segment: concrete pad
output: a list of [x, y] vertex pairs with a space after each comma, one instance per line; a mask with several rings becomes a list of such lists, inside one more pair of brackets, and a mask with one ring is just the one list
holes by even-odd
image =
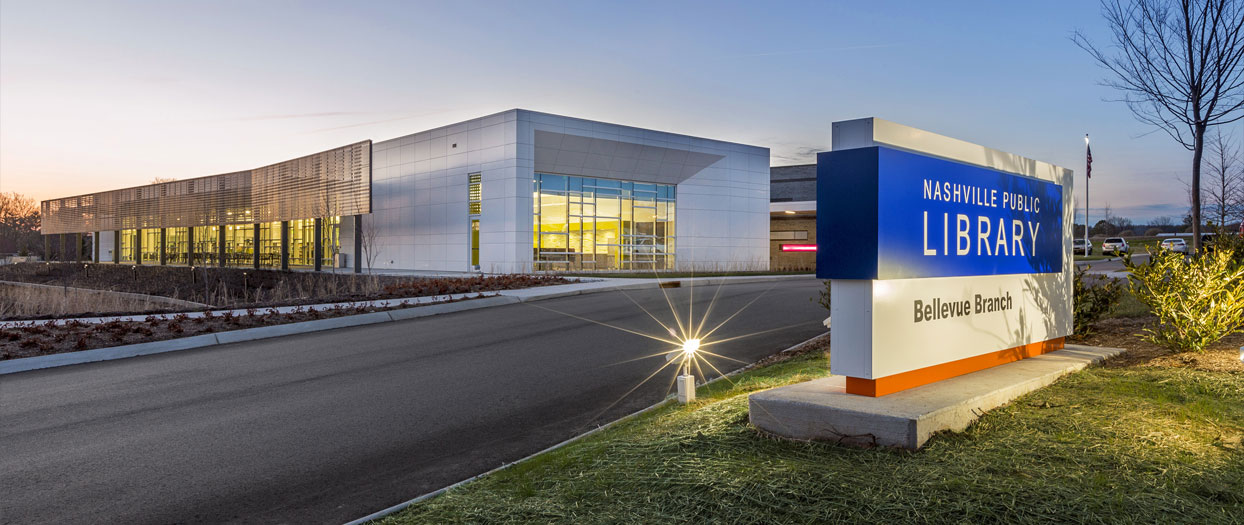
[[751, 424], [771, 433], [792, 439], [831, 441], [855, 445], [872, 445], [919, 449], [938, 431], [962, 431], [986, 411], [1050, 384], [1061, 377], [1121, 353], [1124, 349], [1071, 345], [1064, 349], [896, 393], [875, 398], [845, 393], [845, 376], [834, 376], [759, 392], [748, 397]]

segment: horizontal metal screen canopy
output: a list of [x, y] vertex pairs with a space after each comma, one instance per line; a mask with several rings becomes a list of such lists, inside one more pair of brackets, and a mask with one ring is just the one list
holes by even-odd
[[366, 214], [371, 212], [370, 172], [371, 144], [369, 140], [256, 169], [43, 201], [41, 229], [42, 234], [79, 233], [141, 228], [165, 228], [231, 224], [247, 224], [324, 217]]

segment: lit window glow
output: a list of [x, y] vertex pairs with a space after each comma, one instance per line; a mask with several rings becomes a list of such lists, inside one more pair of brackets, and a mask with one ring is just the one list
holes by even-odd
[[780, 247], [782, 252], [814, 252], [818, 249], [815, 244], [782, 244]]

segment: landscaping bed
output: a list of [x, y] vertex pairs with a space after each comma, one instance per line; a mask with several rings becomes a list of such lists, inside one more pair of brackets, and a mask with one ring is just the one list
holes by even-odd
[[[421, 277], [321, 272], [298, 272], [231, 268], [150, 266], [68, 263], [21, 263], [0, 267], [0, 280], [152, 295], [206, 304], [216, 307], [240, 308], [302, 305], [384, 299], [397, 299], [463, 293], [477, 293], [570, 283], [575, 281], [560, 276], [515, 274], [480, 276], [425, 278]], [[103, 316], [158, 311], [99, 311], [85, 304], [77, 308], [67, 308], [76, 316]]]
[[1133, 333], [1152, 318], [1132, 317], [1104, 321], [1093, 336], [1073, 341], [1134, 349], [1104, 366], [1090, 367], [987, 413], [964, 432], [938, 434], [921, 452], [853, 448], [825, 443], [793, 442], [770, 437], [748, 424], [747, 393], [826, 376], [829, 362], [823, 352], [778, 356], [764, 366], [700, 388], [695, 403], [686, 406], [670, 404], [572, 444], [455, 489], [386, 518], [380, 523], [650, 523], [673, 522], [781, 523], [839, 522], [882, 523], [1008, 523], [1087, 522], [1240, 523], [1239, 509], [1244, 505], [1244, 371], [1224, 364], [1244, 337], [1239, 333], [1185, 362], [1187, 354], [1171, 355], [1137, 339]]
[[1072, 336], [1067, 341], [1076, 344], [1124, 348], [1129, 351], [1107, 361], [1106, 367], [1135, 367], [1188, 368], [1211, 372], [1227, 372], [1244, 374], [1244, 362], [1240, 361], [1240, 347], [1244, 345], [1244, 333], [1238, 332], [1227, 336], [1202, 353], [1190, 352], [1176, 353], [1139, 338], [1147, 324], [1154, 322], [1154, 318], [1150, 316], [1137, 317], [1117, 317], [1102, 320], [1095, 324], [1093, 333], [1086, 336]]
[[0, 361], [4, 360], [72, 352], [123, 345], [151, 342], [204, 334], [354, 315], [451, 302], [446, 300], [417, 304], [404, 303], [386, 307], [362, 306], [321, 308], [309, 307], [295, 307], [293, 311], [279, 312], [274, 308], [262, 309], [248, 309], [245, 314], [238, 315], [228, 312], [193, 317], [181, 314], [166, 318], [150, 316], [141, 321], [123, 321], [117, 320], [92, 324], [72, 320], [64, 322], [31, 322], [0, 329]]

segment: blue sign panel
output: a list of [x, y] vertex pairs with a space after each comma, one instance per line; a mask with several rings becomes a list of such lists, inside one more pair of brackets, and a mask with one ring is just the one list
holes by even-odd
[[870, 147], [818, 154], [817, 275], [824, 279], [893, 279], [1062, 272], [1063, 263], [1063, 218], [1062, 187], [1058, 184], [885, 147]]

